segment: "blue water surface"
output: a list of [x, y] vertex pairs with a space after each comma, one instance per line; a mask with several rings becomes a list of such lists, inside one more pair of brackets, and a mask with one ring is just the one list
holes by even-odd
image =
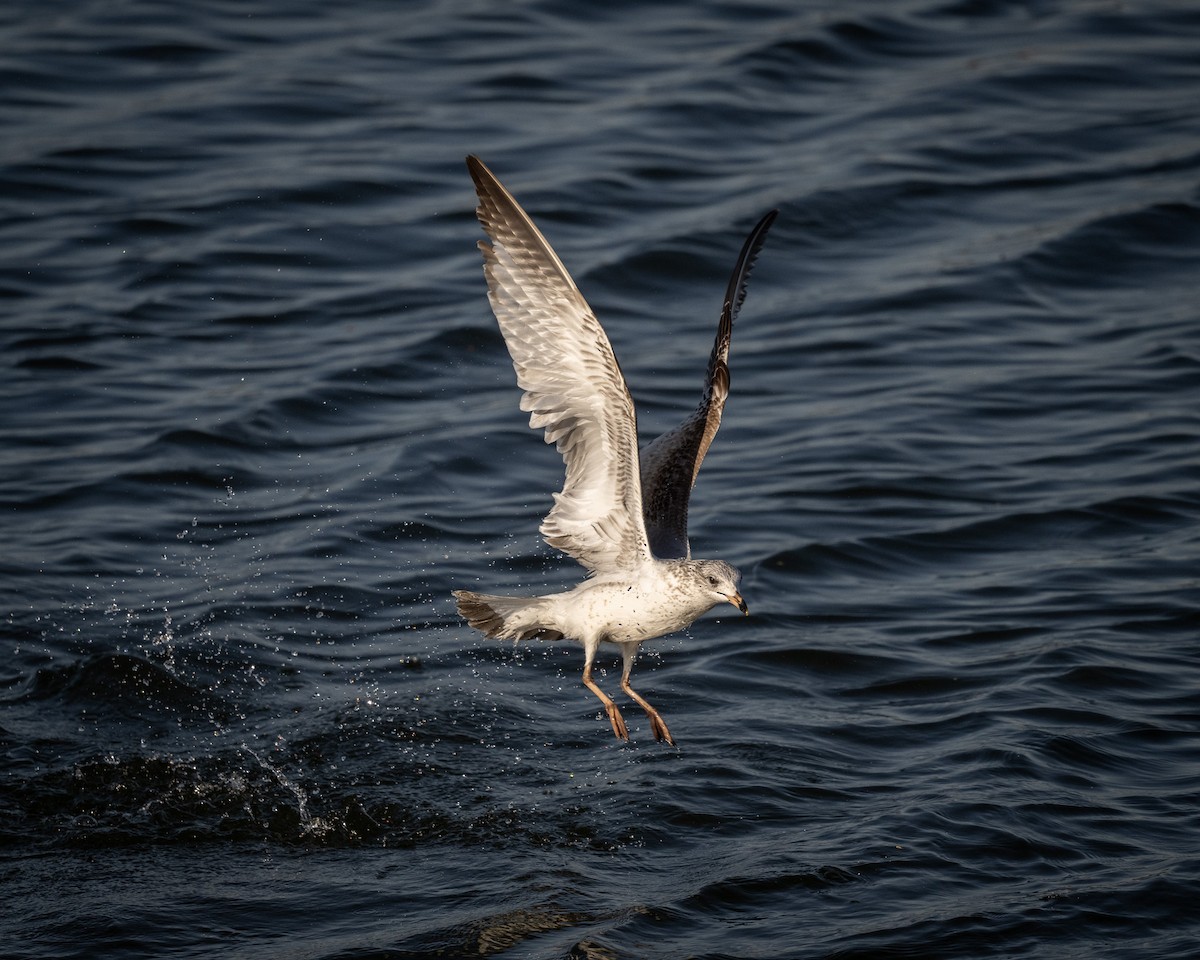
[[[303, 2], [19, 0], [0, 9], [0, 613], [0, 942], [12, 960], [63, 958], [980, 958], [1194, 958], [1200, 923], [1200, 8], [1177, 2], [866, 0], [832, 3]], [[751, 618], [728, 608], [643, 648], [634, 682], [668, 720], [678, 749], [655, 743], [643, 714], [621, 697], [633, 740], [620, 744], [580, 680], [581, 650], [569, 642], [512, 647], [475, 634], [455, 614], [450, 590], [551, 591], [576, 582], [583, 570], [538, 540], [562, 462], [526, 424], [508, 355], [486, 300], [465, 154], [480, 154], [540, 223], [611, 335], [649, 440], [696, 403], [726, 281], [744, 235], [766, 209], [780, 208], [733, 336], [731, 401], [692, 498], [692, 550], [739, 565]], [[619, 659], [605, 657], [599, 683], [618, 695]]]

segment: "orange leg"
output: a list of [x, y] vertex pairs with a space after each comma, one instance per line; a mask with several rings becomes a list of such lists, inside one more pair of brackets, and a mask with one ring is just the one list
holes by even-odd
[[583, 674], [583, 684], [602, 702], [616, 737], [620, 739], [628, 741], [629, 737], [625, 722], [616, 704], [601, 689], [592, 679], [591, 675], [592, 659], [595, 651], [589, 651]]
[[632, 688], [629, 682], [629, 678], [637, 650], [637, 643], [622, 644], [623, 666], [623, 671], [621, 683], [622, 689], [636, 702], [640, 705], [645, 712], [651, 724], [656, 741], [663, 741], [672, 746], [676, 745], [660, 714], [640, 695]]

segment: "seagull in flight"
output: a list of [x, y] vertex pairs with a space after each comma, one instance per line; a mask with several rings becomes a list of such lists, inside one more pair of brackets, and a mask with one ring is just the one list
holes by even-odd
[[569, 591], [540, 596], [498, 596], [454, 590], [459, 614], [488, 637], [513, 640], [570, 638], [583, 644], [583, 683], [601, 702], [617, 739], [630, 739], [618, 705], [592, 680], [593, 661], [602, 642], [618, 645], [624, 661], [620, 688], [645, 711], [656, 740], [675, 743], [660, 713], [630, 685], [630, 673], [641, 642], [682, 629], [719, 603], [728, 603], [749, 614], [739, 590], [740, 572], [720, 559], [692, 559], [687, 534], [688, 502], [698, 471], [717, 431], [729, 389], [728, 355], [733, 324], [745, 298], [747, 278], [778, 211], [766, 213], [746, 238], [728, 284], [698, 407], [679, 425], [639, 451], [634, 403], [606, 333], [556, 254], [525, 211], [482, 161], [470, 155], [466, 162], [480, 201], [476, 213], [491, 243], [480, 241], [490, 302], [512, 359], [530, 426], [555, 445], [565, 462], [565, 482], [539, 529], [548, 544], [574, 558], [588, 570], [587, 578]]

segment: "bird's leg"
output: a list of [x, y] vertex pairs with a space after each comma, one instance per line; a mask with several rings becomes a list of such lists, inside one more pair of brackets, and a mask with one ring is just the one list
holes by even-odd
[[634, 643], [622, 643], [623, 669], [621, 684], [622, 689], [636, 702], [640, 705], [645, 712], [651, 724], [656, 741], [663, 741], [672, 746], [676, 746], [665, 723], [659, 713], [640, 695], [632, 688], [629, 682], [630, 673], [636, 656], [638, 645]]
[[583, 673], [583, 684], [602, 702], [616, 737], [623, 740], [628, 741], [629, 737], [625, 722], [616, 704], [601, 689], [592, 679], [591, 674], [592, 664], [598, 644], [585, 646], [585, 665]]

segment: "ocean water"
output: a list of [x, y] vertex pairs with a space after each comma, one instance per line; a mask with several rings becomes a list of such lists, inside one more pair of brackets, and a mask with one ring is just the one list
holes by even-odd
[[[828, 3], [303, 2], [19, 0], [0, 9], [0, 614], [0, 940], [6, 958], [928, 958], [1193, 958], [1200, 946], [1200, 7], [1184, 3], [899, 0]], [[780, 208], [733, 336], [731, 401], [692, 498], [692, 550], [739, 565], [751, 617], [728, 608], [644, 647], [633, 681], [668, 721], [679, 747], [655, 744], [642, 714], [622, 698], [632, 742], [619, 743], [581, 679], [577, 645], [489, 643], [459, 620], [448, 592], [459, 587], [518, 592], [565, 588], [582, 570], [541, 543], [536, 528], [562, 478], [561, 461], [525, 424], [509, 359], [486, 300], [465, 154], [479, 153], [532, 213], [605, 323], [651, 438], [695, 404], [726, 280], [746, 231], [766, 209]], [[619, 659], [607, 656], [598, 682], [618, 695]]]

